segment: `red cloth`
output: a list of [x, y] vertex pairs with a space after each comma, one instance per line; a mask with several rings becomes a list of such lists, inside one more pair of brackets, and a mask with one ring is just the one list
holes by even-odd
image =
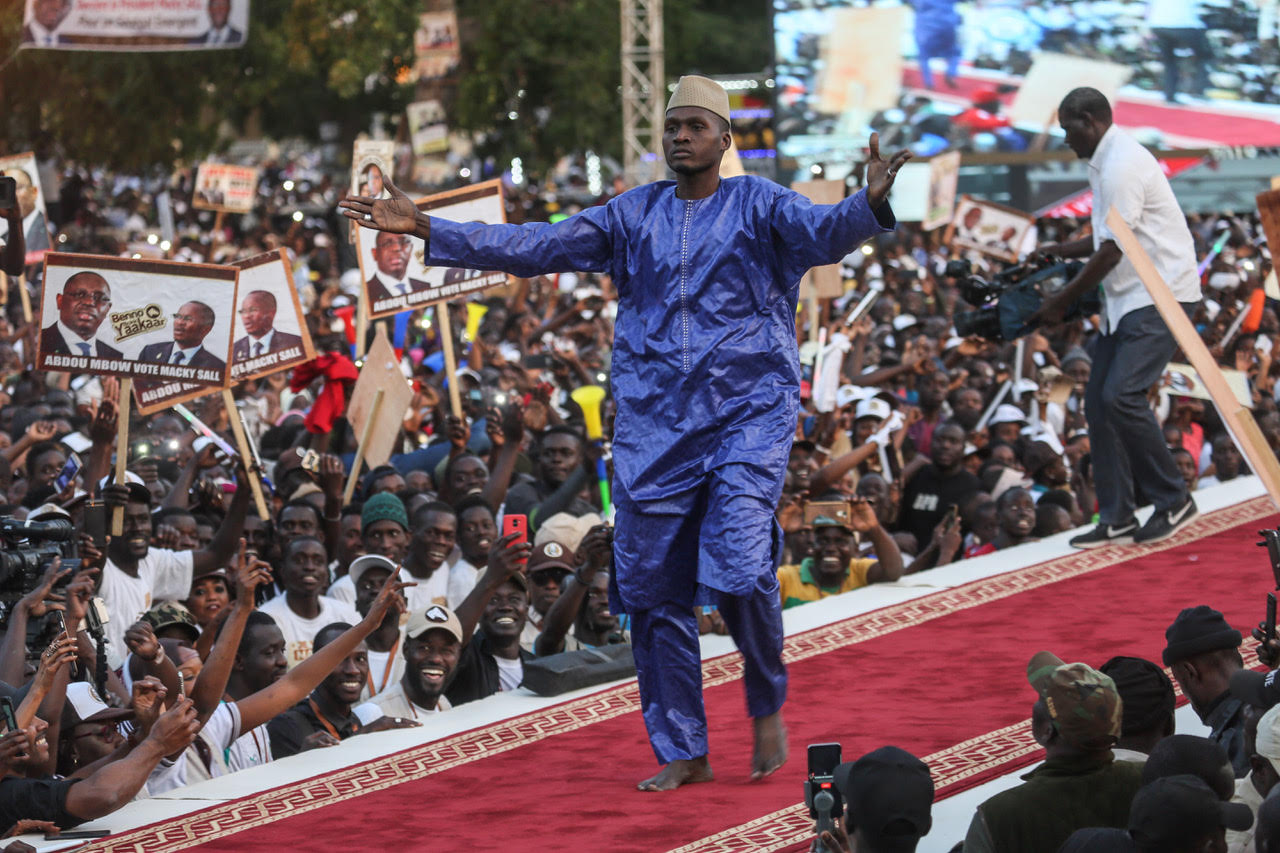
[[324, 383], [305, 419], [306, 428], [309, 432], [323, 434], [331, 431], [335, 420], [345, 412], [346, 400], [346, 384], [355, 381], [358, 376], [358, 370], [351, 360], [340, 354], [326, 353], [309, 362], [296, 366], [293, 370], [289, 388], [296, 393], [306, 387], [318, 376], [324, 377]]
[[[693, 785], [671, 794], [639, 794], [632, 785], [655, 768], [633, 693], [608, 690], [610, 707], [630, 697], [631, 708], [617, 716], [591, 720], [586, 702], [559, 705], [513, 722], [520, 735], [498, 724], [436, 743], [438, 772], [395, 784], [395, 756], [373, 763], [377, 779], [356, 784], [331, 773], [245, 800], [239, 816], [229, 813], [235, 803], [89, 844], [94, 853], [180, 849], [274, 853], [308, 839], [354, 839], [361, 849], [398, 849], [404, 846], [407, 803], [447, 803], [430, 823], [430, 848], [438, 851], [490, 847], [495, 837], [519, 838], [514, 847], [530, 853], [585, 848], [663, 852], [737, 826], [738, 849], [807, 849], [811, 820], [798, 821], [797, 839], [783, 847], [749, 843], [774, 825], [766, 816], [797, 804], [808, 743], [841, 742], [846, 761], [889, 743], [923, 756], [954, 748], [966, 761], [936, 759], [931, 769], [948, 780], [940, 799], [1042, 758], [1041, 750], [1004, 753], [1008, 726], [1024, 734], [1035, 694], [1024, 677], [1028, 658], [1040, 648], [1097, 666], [1118, 653], [1159, 661], [1166, 627], [1182, 608], [1206, 602], [1244, 633], [1258, 621], [1270, 575], [1254, 544], [1257, 530], [1280, 522], [1260, 498], [1199, 520], [1171, 547], [1100, 549], [1069, 556], [914, 600], [787, 638], [790, 693], [784, 712], [789, 731], [790, 763], [760, 784], [747, 781], [751, 741], [740, 680], [711, 677], [705, 692], [715, 783]], [[852, 631], [857, 639], [827, 649], [823, 638]], [[309, 810], [312, 795], [329, 803]], [[495, 784], [501, 790], [501, 809], [494, 806]], [[461, 706], [445, 713], [467, 715], [471, 709]], [[547, 812], [549, 803], [573, 805]]]
[[986, 131], [1010, 126], [1010, 120], [1004, 116], [991, 113], [977, 107], [971, 107], [958, 115], [953, 121], [955, 125], [977, 132]]

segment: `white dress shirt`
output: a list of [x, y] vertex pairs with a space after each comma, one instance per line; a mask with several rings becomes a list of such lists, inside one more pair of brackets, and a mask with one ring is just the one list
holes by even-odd
[[[1089, 182], [1094, 198], [1092, 214], [1094, 248], [1115, 237], [1104, 220], [1113, 205], [1128, 225], [1177, 300], [1181, 302], [1198, 302], [1202, 298], [1193, 241], [1184, 216], [1166, 178], [1152, 154], [1113, 124], [1103, 136], [1089, 162]], [[1129, 258], [1123, 258], [1101, 282], [1105, 293], [1103, 329], [1112, 334], [1122, 318], [1131, 311], [1154, 304]]]

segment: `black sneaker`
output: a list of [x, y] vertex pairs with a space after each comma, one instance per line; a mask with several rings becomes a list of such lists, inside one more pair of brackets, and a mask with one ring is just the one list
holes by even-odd
[[1198, 516], [1198, 508], [1189, 494], [1184, 503], [1175, 508], [1163, 511], [1156, 511], [1134, 537], [1134, 541], [1140, 545], [1162, 541], [1174, 535], [1186, 526]]
[[1104, 523], [1100, 524], [1091, 531], [1077, 536], [1071, 539], [1068, 544], [1073, 547], [1083, 549], [1098, 548], [1113, 545], [1125, 545], [1134, 543], [1134, 536], [1138, 529], [1137, 521], [1131, 521], [1125, 525], [1113, 526]]

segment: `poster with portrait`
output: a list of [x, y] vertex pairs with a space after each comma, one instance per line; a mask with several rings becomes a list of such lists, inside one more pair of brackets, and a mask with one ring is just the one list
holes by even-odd
[[351, 186], [351, 192], [355, 195], [377, 198], [387, 198], [391, 196], [384, 188], [384, 177], [393, 175], [396, 142], [389, 140], [357, 140], [353, 147]]
[[[26, 252], [25, 263], [29, 265], [39, 262], [52, 245], [51, 233], [46, 212], [45, 199], [34, 154], [29, 152], [0, 157], [0, 175], [13, 177], [17, 185], [17, 202], [22, 215]], [[8, 221], [0, 217], [0, 240], [8, 241]]]
[[[443, 300], [451, 299], [506, 283], [508, 278], [506, 272], [469, 270], [460, 268], [427, 266], [422, 241], [415, 237], [359, 228], [357, 240], [358, 254], [370, 319], [377, 319]], [[420, 199], [416, 203], [419, 210], [432, 216], [457, 222], [506, 223], [502, 180], [492, 180]]]
[[[1173, 396], [1181, 396], [1210, 401], [1213, 399], [1206, 386], [1195, 369], [1190, 364], [1170, 362], [1167, 366], [1160, 382], [1160, 389]], [[1228, 386], [1240, 404], [1247, 408], [1253, 408], [1253, 399], [1247, 374], [1239, 370], [1222, 368], [1221, 372]]]
[[448, 136], [448, 128], [445, 111], [440, 101], [434, 99], [411, 103], [406, 108], [407, 117], [412, 150], [417, 157], [447, 151], [449, 147]]
[[249, 0], [26, 0], [20, 48], [67, 50], [139, 52], [238, 48], [244, 44], [249, 24]]
[[233, 383], [279, 372], [314, 359], [315, 351], [293, 280], [291, 267], [284, 248], [238, 261], [232, 265], [240, 270], [237, 294], [237, 309], [231, 364], [231, 379]]
[[203, 163], [198, 166], [192, 200], [192, 208], [237, 213], [245, 213], [251, 211], [255, 203], [260, 169], [253, 167], [214, 163]]
[[160, 386], [190, 384], [222, 387], [228, 382], [238, 272], [234, 267], [50, 252], [45, 260], [36, 369], [130, 377]]
[[455, 71], [460, 58], [456, 12], [452, 10], [421, 13], [419, 17], [419, 26], [414, 35], [415, 56], [414, 77], [419, 80], [431, 80], [447, 77]]
[[1034, 225], [1033, 215], [989, 201], [963, 195], [958, 202], [951, 222], [944, 237], [944, 242], [953, 248], [973, 250], [1004, 261], [1016, 262], [1026, 234]]
[[932, 157], [928, 163], [929, 173], [928, 198], [924, 217], [922, 221], [922, 229], [928, 231], [950, 223], [955, 206], [961, 155], [959, 151], [952, 151]]

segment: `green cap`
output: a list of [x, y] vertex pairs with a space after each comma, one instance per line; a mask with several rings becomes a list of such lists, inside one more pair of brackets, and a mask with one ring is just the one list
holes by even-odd
[[1058, 733], [1070, 744], [1083, 749], [1097, 749], [1114, 745], [1121, 733], [1122, 703], [1113, 679], [1083, 663], [1066, 663], [1050, 652], [1040, 651], [1031, 658], [1027, 671], [1028, 680], [1044, 700]]
[[198, 639], [200, 632], [197, 621], [192, 613], [182, 604], [176, 601], [163, 601], [154, 605], [141, 616], [141, 620], [149, 624], [154, 632], [158, 635], [164, 629], [177, 626], [184, 629], [193, 643]]

